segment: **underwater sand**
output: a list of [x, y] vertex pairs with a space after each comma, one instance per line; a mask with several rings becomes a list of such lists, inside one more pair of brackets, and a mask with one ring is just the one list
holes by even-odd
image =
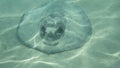
[[118, 0], [89, 0], [74, 0], [75, 3], [76, 1], [81, 4], [82, 7], [86, 13], [87, 14], [92, 26], [92, 35], [89, 41], [86, 42], [82, 48], [80, 48], [64, 52], [50, 55], [48, 55], [39, 51], [37, 51], [33, 49], [25, 47], [23, 44], [21, 44], [16, 36], [16, 29], [18, 25], [22, 15], [24, 13], [35, 8], [46, 5], [48, 3], [53, 0], [28, 0], [30, 1], [24, 0], [18, 0], [20, 1], [14, 0], [11, 1], [7, 0], [1, 0], [0, 5], [0, 68], [120, 68], [120, 35], [120, 22], [120, 9], [119, 11], [120, 4], [119, 6], [120, 1]]

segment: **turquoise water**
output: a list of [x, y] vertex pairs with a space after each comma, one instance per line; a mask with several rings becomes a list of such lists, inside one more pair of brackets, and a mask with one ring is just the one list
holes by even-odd
[[120, 39], [119, 34], [120, 36], [119, 28], [120, 30], [119, 23], [120, 19], [119, 10], [120, 4], [119, 6], [120, 1], [118, 0], [89, 0], [91, 1], [85, 0], [76, 0], [72, 1], [75, 2], [80, 3], [80, 4], [88, 16], [89, 20], [90, 19], [92, 27], [92, 35], [89, 41], [86, 42], [82, 48], [77, 48], [79, 49], [72, 50], [65, 52], [49, 55], [46, 54], [35, 50], [30, 48], [25, 47], [18, 39], [16, 36], [16, 30], [20, 20], [23, 14], [24, 13], [30, 10], [32, 10], [36, 8], [41, 7], [47, 4], [53, 0], [18, 0], [20, 1], [14, 0], [10, 1], [6, 0], [1, 0], [0, 5], [0, 68], [120, 68], [120, 45], [119, 41]]

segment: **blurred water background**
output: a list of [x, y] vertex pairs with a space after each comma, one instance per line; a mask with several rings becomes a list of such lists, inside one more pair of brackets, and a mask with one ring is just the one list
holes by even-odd
[[20, 20], [22, 15], [26, 12], [33, 9], [44, 6], [45, 5], [52, 1], [53, 0], [0, 0], [0, 68], [120, 68], [120, 1], [118, 0], [73, 0], [73, 2], [75, 2], [80, 3], [82, 7], [88, 16], [91, 22], [92, 26], [92, 33], [93, 33], [90, 40], [81, 48], [73, 50], [66, 52], [50, 55], [45, 54], [40, 52], [33, 49], [28, 48], [24, 46], [24, 45], [20, 43], [16, 36], [16, 28]]

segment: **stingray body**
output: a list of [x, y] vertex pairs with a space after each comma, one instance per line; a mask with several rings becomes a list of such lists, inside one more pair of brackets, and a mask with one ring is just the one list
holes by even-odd
[[20, 41], [26, 46], [33, 49], [37, 50], [41, 52], [43, 52], [47, 54], [51, 54], [63, 52], [71, 50], [78, 48], [81, 48], [84, 44], [90, 37], [92, 32], [91, 30], [91, 26], [89, 21], [86, 15], [82, 9], [81, 9], [79, 5], [65, 1], [59, 0], [60, 1], [55, 1], [41, 8], [35, 9], [28, 12], [24, 14], [21, 20], [17, 30], [17, 36]]

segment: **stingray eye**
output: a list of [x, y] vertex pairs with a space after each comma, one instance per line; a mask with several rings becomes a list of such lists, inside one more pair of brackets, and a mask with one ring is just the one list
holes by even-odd
[[41, 26], [40, 31], [40, 36], [43, 38], [45, 35], [46, 31], [46, 27], [45, 26]]
[[65, 30], [61, 27], [60, 27], [56, 30], [55, 34], [57, 38], [59, 38], [63, 35], [64, 31]]

